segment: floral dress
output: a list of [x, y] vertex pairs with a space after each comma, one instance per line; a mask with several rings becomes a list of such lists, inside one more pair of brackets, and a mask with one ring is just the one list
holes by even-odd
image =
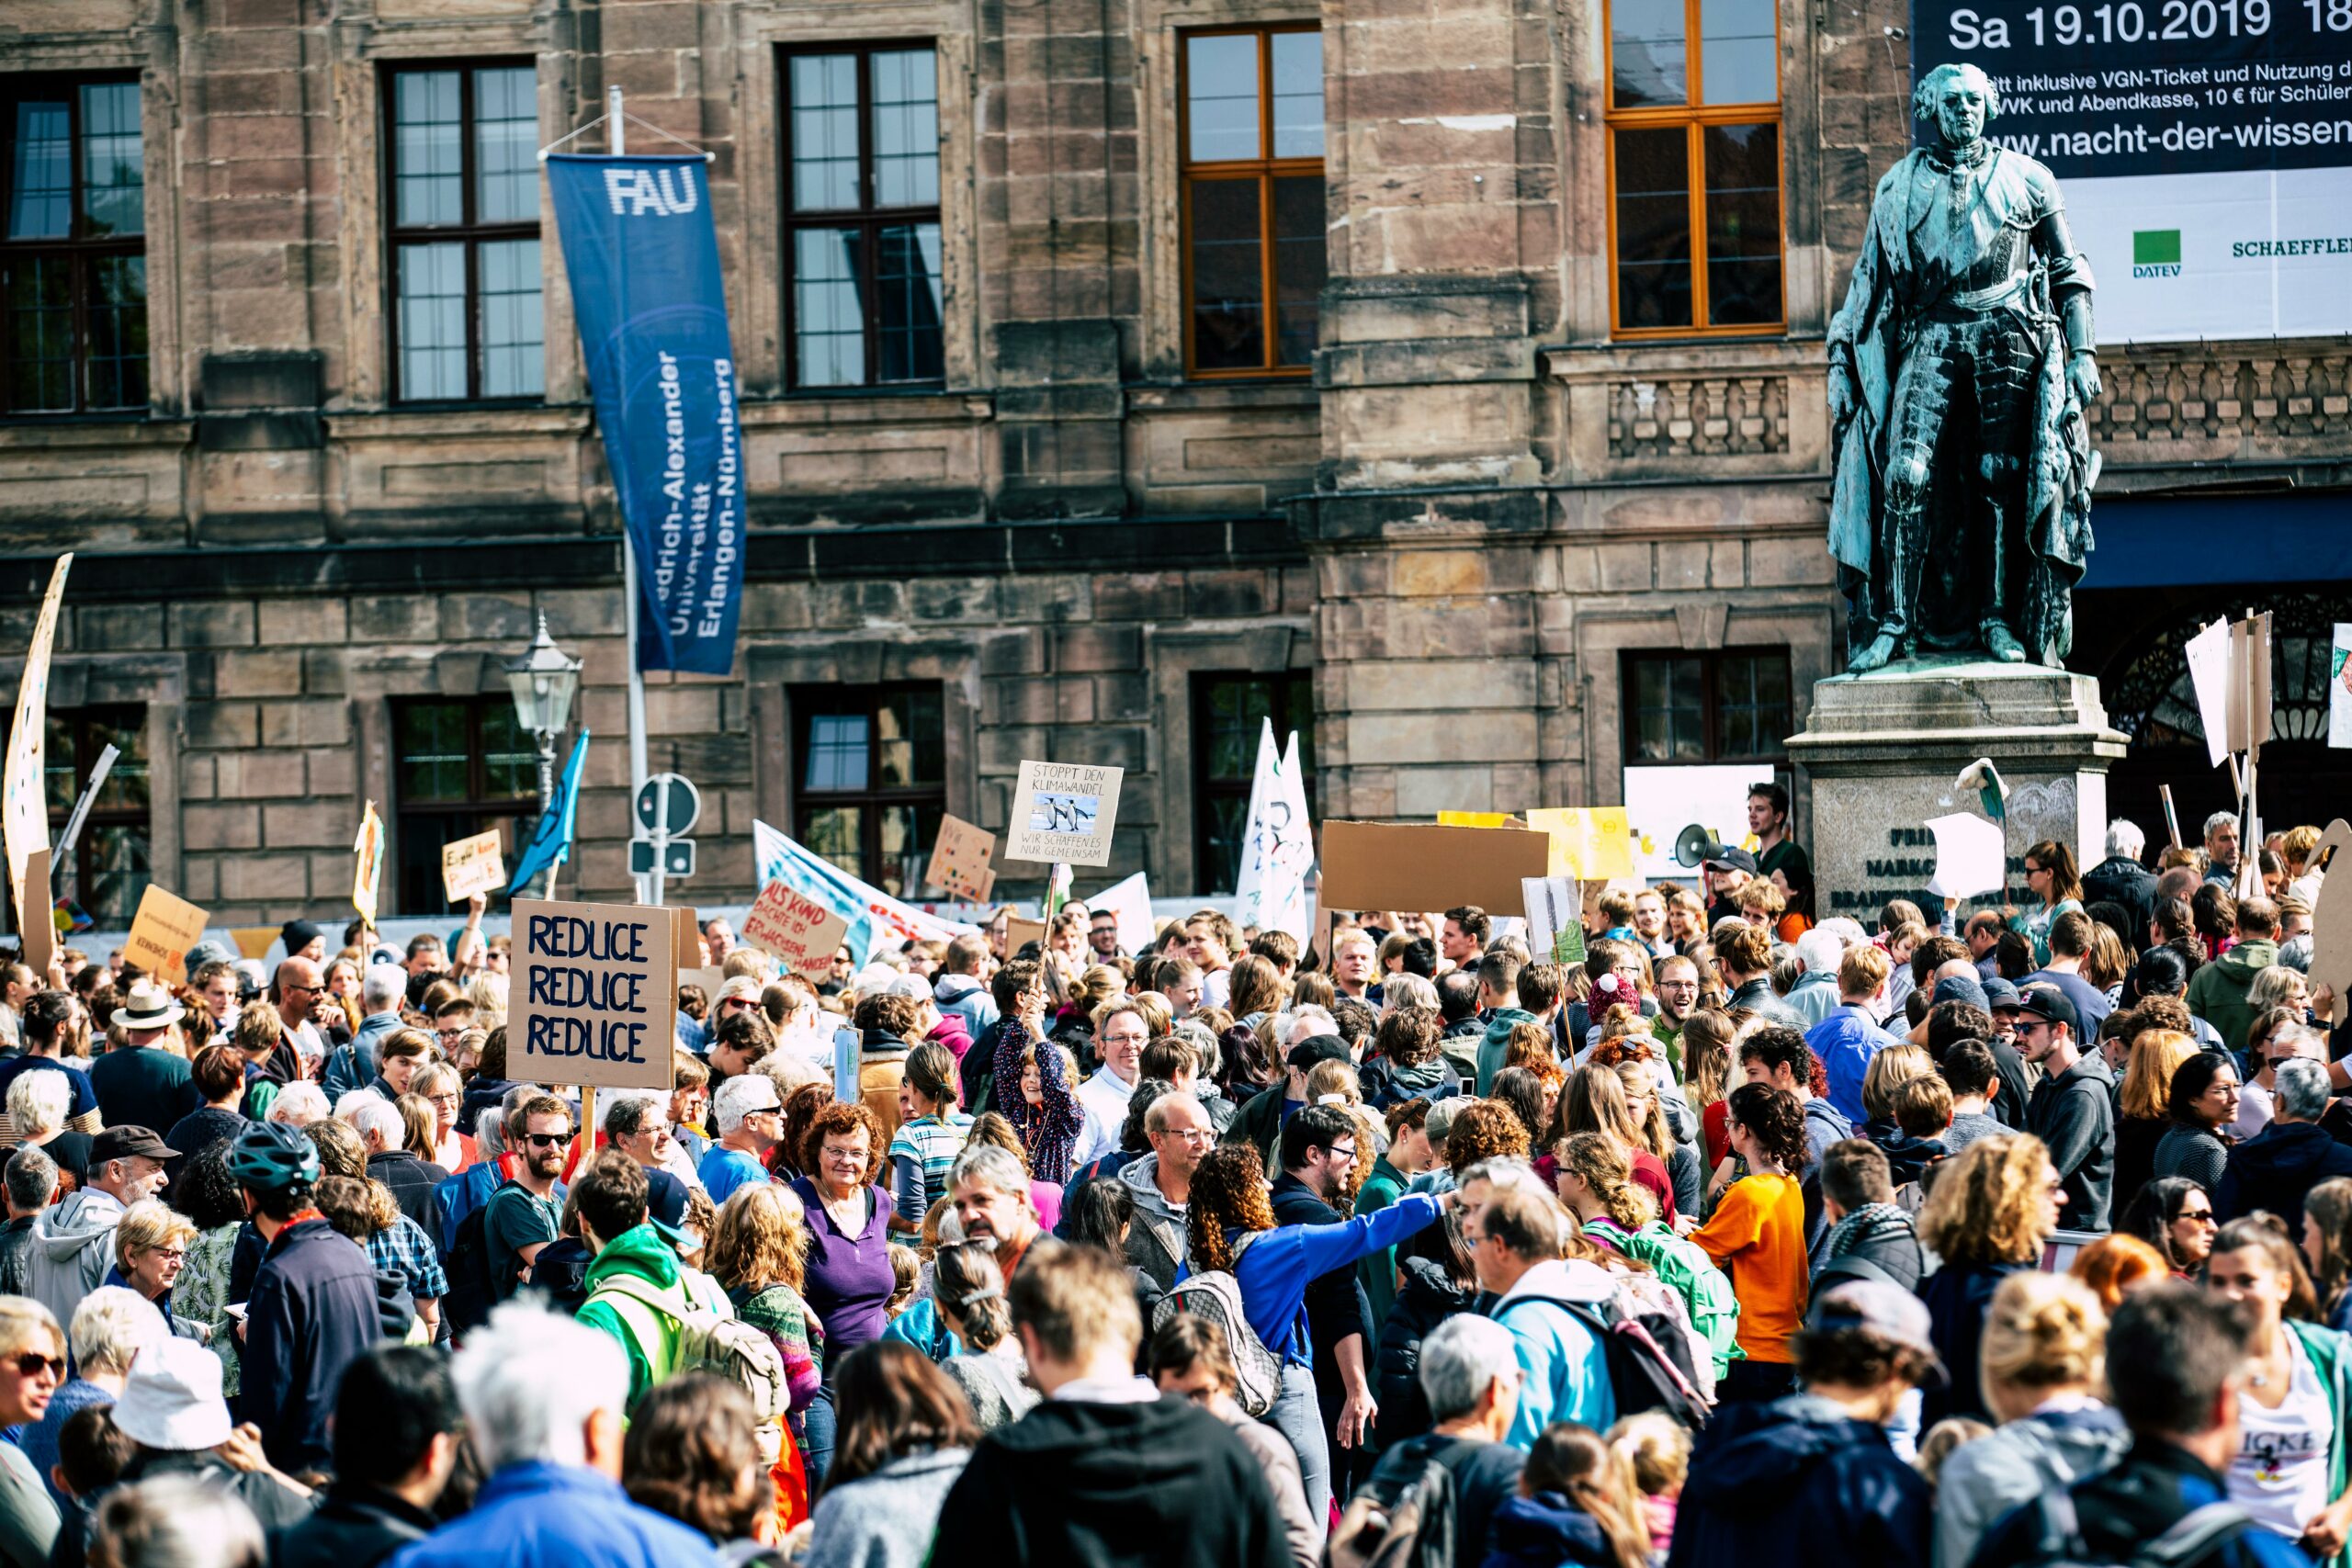
[[223, 1362], [223, 1396], [234, 1397], [241, 1387], [240, 1346], [225, 1307], [229, 1304], [232, 1262], [242, 1225], [231, 1223], [198, 1234], [188, 1245], [187, 1253], [170, 1295], [172, 1313], [179, 1321], [206, 1326], [205, 1343]]

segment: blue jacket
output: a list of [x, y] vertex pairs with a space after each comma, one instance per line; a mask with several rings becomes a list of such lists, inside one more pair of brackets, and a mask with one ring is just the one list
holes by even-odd
[[1290, 1363], [1311, 1368], [1312, 1355], [1305, 1300], [1309, 1282], [1383, 1248], [1392, 1247], [1440, 1219], [1442, 1210], [1436, 1197], [1409, 1194], [1385, 1210], [1334, 1224], [1290, 1225], [1250, 1234], [1233, 1270], [1242, 1295], [1244, 1314], [1264, 1345]]
[[1894, 1454], [1883, 1428], [1855, 1420], [1827, 1401], [1801, 1393], [1765, 1404], [1720, 1404], [1691, 1456], [1687, 1484], [1679, 1501], [1668, 1568], [1819, 1568], [1823, 1564], [1871, 1564], [1874, 1568], [1925, 1568], [1929, 1562], [1933, 1504], [1928, 1484]]
[[403, 1027], [399, 1011], [368, 1014], [361, 1020], [349, 1043], [330, 1052], [322, 1074], [322, 1086], [332, 1106], [345, 1092], [365, 1086], [378, 1076], [377, 1046], [383, 1038]]
[[381, 1338], [376, 1271], [365, 1249], [314, 1216], [287, 1227], [269, 1245], [249, 1298], [241, 1415], [260, 1428], [265, 1450], [275, 1466], [289, 1472], [327, 1466], [330, 1455], [327, 1427], [344, 1370]]
[[438, 1241], [440, 1257], [446, 1260], [456, 1245], [458, 1229], [469, 1214], [485, 1205], [504, 1179], [501, 1158], [482, 1159], [438, 1183], [434, 1195], [439, 1216]]
[[717, 1555], [708, 1539], [694, 1529], [629, 1501], [616, 1483], [588, 1468], [533, 1461], [503, 1467], [485, 1482], [471, 1510], [389, 1560], [390, 1568], [472, 1568], [493, 1562], [503, 1568], [715, 1568]]
[[1486, 1314], [1510, 1331], [1522, 1379], [1519, 1402], [1503, 1442], [1523, 1452], [1531, 1451], [1537, 1437], [1555, 1421], [1573, 1421], [1604, 1432], [1618, 1416], [1604, 1350], [1591, 1328], [1566, 1303], [1599, 1314], [1614, 1290], [1605, 1270], [1589, 1262], [1551, 1259], [1536, 1263]]
[[1877, 1024], [1862, 1008], [1842, 1003], [1807, 1031], [1804, 1040], [1814, 1055], [1823, 1061], [1827, 1078], [1826, 1098], [1850, 1122], [1859, 1126], [1866, 1121], [1861, 1090], [1868, 1068], [1877, 1051], [1904, 1042]]
[[1484, 1568], [1611, 1568], [1616, 1561], [1607, 1536], [1593, 1517], [1556, 1492], [1542, 1492], [1532, 1496], [1513, 1495], [1494, 1512], [1486, 1543], [1456, 1541], [1457, 1563], [1481, 1562]]

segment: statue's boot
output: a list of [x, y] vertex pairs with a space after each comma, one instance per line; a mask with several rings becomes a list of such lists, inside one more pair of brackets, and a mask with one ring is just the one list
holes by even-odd
[[2027, 651], [2007, 626], [1998, 623], [1991, 623], [1983, 627], [1983, 638], [1987, 650], [1996, 660], [2005, 662], [2024, 662], [2028, 660]]
[[1849, 663], [1849, 673], [1864, 674], [1883, 667], [1892, 661], [1895, 655], [1897, 644], [1894, 634], [1883, 632], [1866, 648], [1853, 655]]

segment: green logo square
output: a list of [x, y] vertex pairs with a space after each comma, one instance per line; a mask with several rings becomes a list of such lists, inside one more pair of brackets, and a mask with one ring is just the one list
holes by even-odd
[[2180, 231], [2177, 230], [2135, 231], [2133, 238], [2133, 265], [2177, 265], [2181, 261]]

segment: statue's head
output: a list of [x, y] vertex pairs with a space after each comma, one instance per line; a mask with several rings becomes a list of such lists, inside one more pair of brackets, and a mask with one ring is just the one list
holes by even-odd
[[1935, 122], [1944, 144], [1957, 148], [1970, 146], [1982, 138], [1985, 124], [2000, 111], [1999, 94], [1992, 80], [1974, 64], [1946, 63], [1931, 71], [1920, 83], [1914, 95], [1915, 118]]

